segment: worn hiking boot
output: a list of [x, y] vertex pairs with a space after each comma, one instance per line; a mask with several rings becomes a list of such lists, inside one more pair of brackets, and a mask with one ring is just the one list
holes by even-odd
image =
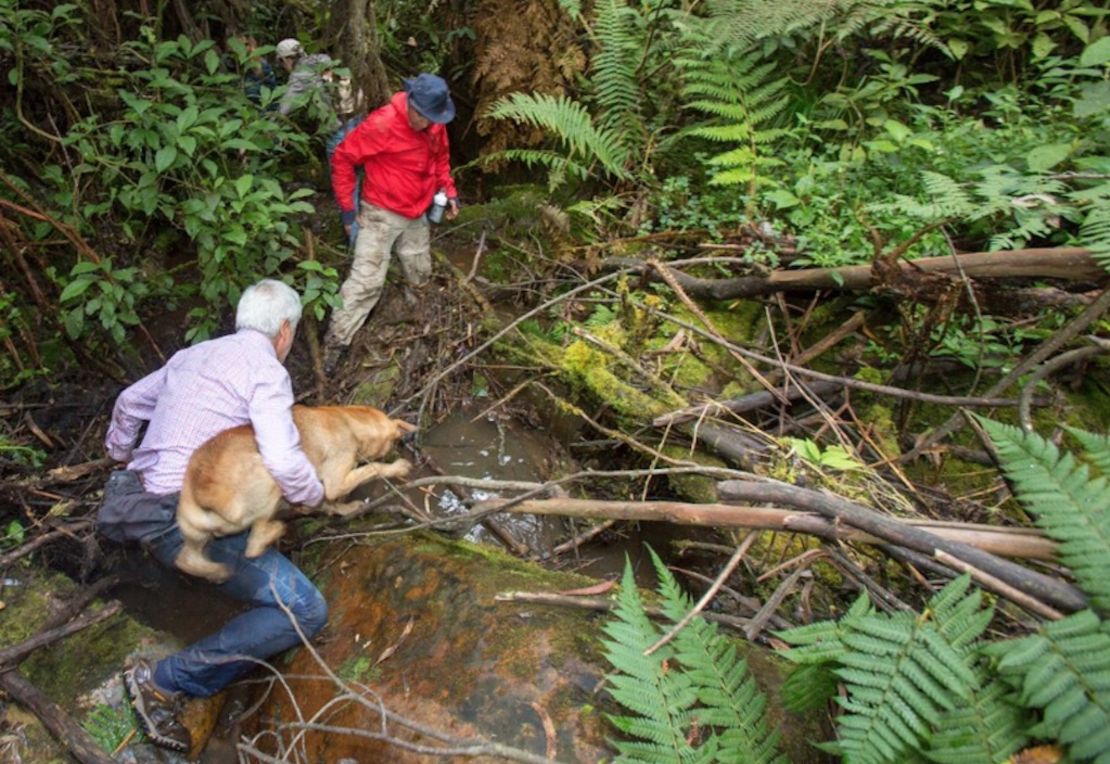
[[323, 360], [323, 368], [325, 375], [330, 376], [334, 374], [338, 366], [341, 357], [346, 348], [339, 345], [326, 345]]
[[182, 695], [165, 692], [155, 684], [153, 667], [146, 659], [140, 659], [123, 674], [124, 686], [139, 722], [150, 740], [157, 745], [174, 750], [187, 753], [191, 747], [191, 736], [189, 730], [180, 722], [179, 717]]

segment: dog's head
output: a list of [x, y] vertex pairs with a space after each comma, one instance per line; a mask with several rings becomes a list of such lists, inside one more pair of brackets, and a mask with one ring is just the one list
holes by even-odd
[[384, 457], [402, 437], [417, 430], [416, 426], [400, 419], [391, 418], [383, 412], [372, 407], [349, 407], [353, 409], [358, 409], [353, 426], [358, 442], [358, 455], [360, 460], [375, 460]]

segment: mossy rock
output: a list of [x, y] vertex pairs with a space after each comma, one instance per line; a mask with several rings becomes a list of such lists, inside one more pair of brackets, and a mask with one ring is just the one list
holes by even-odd
[[[605, 739], [617, 733], [605, 723], [604, 714], [618, 711], [609, 696], [598, 689], [607, 671], [599, 639], [605, 616], [581, 609], [496, 600], [499, 593], [518, 590], [558, 592], [597, 582], [582, 576], [545, 570], [488, 548], [426, 534], [358, 546], [339, 557], [328, 556], [331, 573], [325, 593], [330, 607], [329, 626], [316, 650], [320, 659], [348, 681], [348, 689], [371, 693], [392, 712], [458, 738], [482, 737], [542, 755], [553, 744], [561, 761], [603, 761], [613, 756]], [[308, 719], [343, 692], [311, 653], [299, 650], [284, 670], [289, 690], [271, 694], [257, 715], [261, 732], [280, 735], [282, 726], [299, 716]], [[764, 648], [737, 642], [758, 681], [771, 692], [772, 716], [783, 721], [783, 737], [793, 761], [814, 762], [823, 760], [807, 741], [827, 738], [818, 718], [801, 719], [785, 714], [775, 697], [784, 669], [783, 662]], [[401, 750], [350, 734], [309, 732], [303, 739], [307, 761], [423, 761]], [[374, 729], [381, 723], [370, 702], [331, 704], [327, 723], [333, 728]], [[545, 716], [553, 724], [554, 738], [545, 733]], [[405, 739], [428, 743], [413, 733]], [[407, 736], [397, 727], [392, 734]]]

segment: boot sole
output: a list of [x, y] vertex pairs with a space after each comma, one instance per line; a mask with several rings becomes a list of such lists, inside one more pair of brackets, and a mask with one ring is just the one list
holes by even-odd
[[166, 737], [158, 733], [153, 724], [149, 719], [143, 700], [141, 691], [133, 682], [132, 670], [128, 670], [123, 673], [123, 684], [131, 706], [135, 710], [135, 715], [146, 736], [155, 744], [179, 752], [188, 753], [188, 747], [178, 741]]

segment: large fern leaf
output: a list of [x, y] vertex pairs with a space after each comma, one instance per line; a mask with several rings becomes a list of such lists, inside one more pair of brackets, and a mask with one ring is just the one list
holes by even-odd
[[1094, 605], [1103, 610], [1110, 609], [1110, 512], [1110, 486], [1104, 477], [1092, 478], [1088, 467], [1037, 434], [977, 417], [990, 436], [998, 453], [1004, 471], [1021, 501], [1032, 513], [1038, 526], [1057, 542], [1060, 560], [1073, 571], [1080, 586], [1091, 598]]
[[942, 714], [938, 720], [935, 731], [930, 737], [924, 754], [929, 760], [942, 764], [999, 764], [1009, 761], [1012, 754], [1022, 749], [1029, 739], [1027, 732], [1029, 724], [1028, 714], [1007, 697], [1008, 688], [1001, 682], [988, 680], [980, 673], [981, 688], [974, 688], [964, 704]]
[[637, 79], [637, 68], [643, 52], [642, 41], [632, 32], [636, 14], [621, 0], [600, 0], [596, 6], [596, 17], [593, 32], [598, 49], [591, 61], [591, 82], [595, 91], [594, 96], [598, 109], [600, 129], [623, 133], [625, 146], [634, 143], [643, 144], [643, 138], [634, 139], [633, 135], [643, 136], [644, 127], [640, 109], [642, 95]]
[[772, 143], [787, 133], [784, 129], [772, 127], [771, 122], [789, 105], [785, 90], [788, 79], [774, 76], [776, 71], [774, 64], [761, 62], [761, 56], [752, 49], [738, 54], [712, 47], [704, 36], [691, 32], [689, 49], [675, 62], [684, 79], [683, 93], [688, 98], [687, 107], [709, 115], [718, 121], [688, 129], [687, 134], [738, 144], [735, 148], [717, 155], [710, 160], [711, 164], [720, 168], [712, 175], [711, 182], [718, 185], [744, 184], [751, 198], [759, 186], [775, 184], [766, 170], [782, 163], [769, 151], [763, 151], [762, 146]]
[[636, 740], [617, 740], [612, 743], [622, 755], [617, 761], [686, 762], [712, 759], [712, 753], [696, 751], [687, 739], [697, 694], [692, 682], [684, 672], [673, 670], [674, 649], [668, 644], [647, 657], [643, 654], [661, 635], [647, 616], [628, 560], [614, 611], [615, 618], [606, 623], [603, 630], [609, 638], [602, 641], [607, 659], [616, 670], [610, 679], [610, 691], [614, 699], [635, 715], [609, 715], [609, 719], [618, 729]]
[[[716, 760], [722, 764], [787, 764], [778, 746], [778, 733], [769, 730], [766, 715], [767, 701], [748, 671], [747, 663], [739, 654], [735, 644], [720, 633], [716, 626], [697, 616], [674, 639], [677, 660], [692, 682], [701, 705], [694, 715], [701, 726], [710, 728], [717, 737], [718, 756]], [[674, 577], [653, 550], [649, 549], [658, 578], [664, 614], [677, 624], [693, 606]]]
[[1080, 442], [1084, 449], [1083, 456], [1100, 471], [1103, 476], [1110, 476], [1110, 438], [1106, 435], [1093, 433], [1069, 427], [1069, 432]]
[[880, 614], [857, 605], [831, 629], [818, 630], [812, 626], [782, 632], [780, 636], [790, 644], [800, 646], [785, 653], [787, 658], [818, 663], [831, 656], [835, 673], [847, 687], [847, 697], [836, 699], [846, 712], [837, 719], [838, 741], [818, 746], [843, 756], [846, 761], [872, 764], [907, 761], [922, 750], [945, 716], [966, 707], [980, 683], [975, 668], [974, 647], [989, 621], [989, 611], [982, 613], [980, 592], [968, 593], [969, 577], [963, 575], [932, 598], [922, 616], [911, 613]]
[[1043, 721], [1029, 731], [1035, 736], [1058, 740], [1068, 746], [1069, 757], [1081, 761], [1094, 760], [1100, 764], [1110, 763], [1110, 636], [1106, 633], [1105, 624], [1089, 609], [1043, 626], [1039, 633], [1016, 640], [996, 643], [987, 648], [986, 653], [1000, 658], [998, 670], [1020, 689], [1022, 701], [1028, 706], [1043, 709]]
[[583, 164], [599, 163], [606, 174], [618, 178], [626, 178], [625, 163], [627, 159], [627, 151], [618, 132], [596, 127], [590, 114], [582, 104], [565, 96], [556, 97], [543, 94], [512, 93], [496, 102], [487, 115], [495, 119], [507, 119], [545, 129], [555, 136], [568, 152], [571, 160]]

